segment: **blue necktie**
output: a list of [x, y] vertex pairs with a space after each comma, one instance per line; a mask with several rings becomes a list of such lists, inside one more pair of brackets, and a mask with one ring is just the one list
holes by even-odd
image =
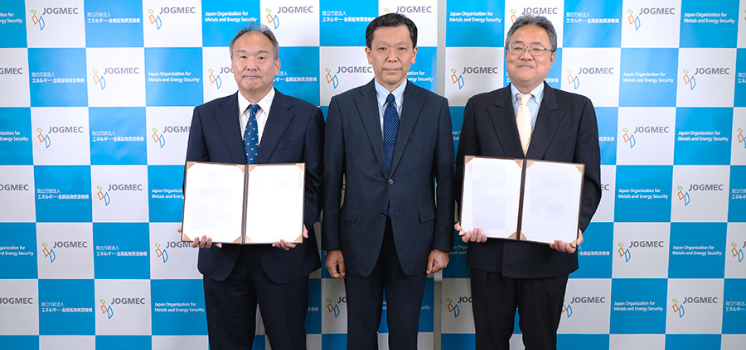
[[386, 166], [387, 172], [391, 172], [392, 163], [396, 140], [398, 132], [399, 121], [399, 117], [396, 109], [396, 105], [394, 95], [390, 93], [386, 98], [387, 106], [384, 113], [383, 124], [384, 148], [384, 152], [386, 159]]
[[256, 104], [251, 104], [248, 109], [249, 109], [249, 118], [245, 130], [243, 138], [245, 150], [246, 158], [248, 164], [255, 164], [258, 152], [258, 143], [259, 139], [258, 132], [258, 124], [256, 118], [256, 113], [260, 107]]

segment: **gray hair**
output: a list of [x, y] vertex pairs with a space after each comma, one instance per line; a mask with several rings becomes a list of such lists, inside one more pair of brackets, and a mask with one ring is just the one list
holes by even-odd
[[555, 52], [557, 48], [557, 35], [553, 25], [546, 17], [542, 16], [535, 16], [528, 14], [523, 15], [516, 20], [510, 28], [506, 36], [505, 47], [507, 49], [511, 37], [516, 30], [523, 26], [528, 25], [534, 25], [543, 28], [547, 33], [550, 41], [551, 47], [551, 52]]
[[271, 30], [267, 26], [262, 24], [258, 22], [253, 22], [246, 27], [239, 29], [234, 37], [231, 41], [229, 46], [231, 59], [232, 57], [234, 45], [238, 38], [248, 33], [255, 32], [262, 34], [268, 38], [272, 45], [274, 50], [274, 57], [276, 60], [279, 56], [279, 45], [277, 40], [275, 36]]

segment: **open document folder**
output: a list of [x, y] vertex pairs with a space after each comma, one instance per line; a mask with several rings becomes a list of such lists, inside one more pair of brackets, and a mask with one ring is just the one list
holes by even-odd
[[298, 243], [302, 242], [305, 168], [305, 163], [289, 164], [254, 164], [250, 165], [195, 162], [186, 162], [182, 241], [191, 241], [196, 237], [206, 236], [211, 237], [213, 242], [242, 244], [261, 243], [273, 243], [282, 239], [286, 241]]
[[488, 238], [496, 238], [531, 241], [550, 244], [556, 240], [571, 242], [577, 238], [584, 172], [584, 164], [564, 163], [525, 159], [513, 159], [466, 156], [464, 164], [463, 195], [461, 205], [461, 226], [466, 232], [480, 227]]

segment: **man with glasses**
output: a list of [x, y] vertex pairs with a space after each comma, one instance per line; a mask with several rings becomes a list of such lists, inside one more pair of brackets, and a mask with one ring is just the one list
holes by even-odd
[[544, 17], [527, 15], [517, 19], [507, 33], [505, 53], [506, 68], [511, 84], [503, 88], [474, 96], [467, 103], [456, 157], [455, 190], [460, 201], [465, 155], [477, 155], [494, 157], [525, 158], [585, 164], [578, 238], [571, 242], [556, 241], [551, 245], [488, 238], [479, 228], [465, 233], [458, 224], [454, 227], [460, 231], [465, 242], [469, 242], [467, 262], [471, 269], [471, 281], [477, 349], [509, 349], [509, 340], [513, 332], [516, 308], [526, 349], [556, 349], [556, 338], [568, 276], [578, 268], [577, 248], [583, 241], [583, 233], [594, 214], [601, 198], [600, 175], [600, 155], [596, 117], [591, 101], [583, 96], [554, 89], [544, 82], [554, 60], [557, 44], [556, 33], [550, 21]]

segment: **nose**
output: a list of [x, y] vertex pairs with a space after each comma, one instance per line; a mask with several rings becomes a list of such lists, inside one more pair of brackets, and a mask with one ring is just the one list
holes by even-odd
[[520, 59], [524, 59], [528, 60], [529, 59], [533, 59], [533, 57], [530, 53], [530, 49], [529, 48], [525, 48], [524, 52], [519, 56]]

